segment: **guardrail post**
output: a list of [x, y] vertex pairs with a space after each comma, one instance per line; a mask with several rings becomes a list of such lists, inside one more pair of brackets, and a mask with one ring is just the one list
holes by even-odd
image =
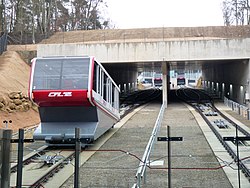
[[171, 188], [171, 146], [170, 142], [173, 141], [181, 141], [184, 139], [181, 137], [171, 137], [170, 134], [170, 126], [167, 126], [167, 137], [158, 137], [157, 140], [160, 141], [167, 141], [168, 151], [167, 150], [168, 154], [168, 188]]
[[170, 136], [170, 126], [167, 126], [167, 130], [168, 144], [168, 188], [171, 188], [171, 151]]
[[18, 146], [18, 158], [17, 171], [17, 175], [16, 186], [17, 188], [21, 188], [22, 186], [22, 175], [23, 159], [23, 152], [24, 136], [24, 131], [23, 129], [19, 129], [19, 133]]
[[80, 187], [79, 184], [79, 173], [80, 155], [81, 145], [80, 141], [81, 143], [80, 138], [80, 128], [75, 128], [75, 167], [74, 182], [74, 188], [78, 188]]
[[[143, 175], [144, 180], [144, 184], [146, 184], [146, 180], [147, 174], [146, 173], [147, 169], [146, 167]], [[149, 165], [150, 165], [150, 164], [149, 163]]]
[[9, 188], [10, 186], [10, 167], [11, 149], [11, 144], [12, 130], [2, 130], [1, 128], [0, 133], [0, 187], [3, 188]]
[[238, 139], [238, 125], [236, 125], [236, 146], [237, 158], [237, 162], [238, 170], [237, 168], [238, 172], [238, 178], [239, 188], [241, 187], [240, 171], [239, 156], [239, 145], [237, 137]]
[[138, 173], [137, 182], [137, 186], [140, 187], [141, 187], [141, 173]]

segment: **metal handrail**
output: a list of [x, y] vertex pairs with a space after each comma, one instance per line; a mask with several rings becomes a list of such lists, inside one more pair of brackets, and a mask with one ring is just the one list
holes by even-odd
[[151, 136], [146, 147], [144, 154], [137, 170], [136, 176], [137, 180], [137, 183], [135, 187], [139, 186], [140, 188], [140, 183], [142, 178], [143, 178], [148, 162], [149, 157], [155, 141], [155, 139], [159, 129], [161, 126], [162, 121], [164, 112], [166, 107], [166, 103], [164, 101], [162, 105], [156, 121], [154, 127], [153, 132], [152, 130]]
[[250, 109], [248, 107], [233, 101], [234, 100], [227, 99], [229, 98], [224, 97], [224, 104], [228, 107], [232, 109], [232, 111], [234, 111], [238, 113], [240, 115], [249, 120], [250, 120]]

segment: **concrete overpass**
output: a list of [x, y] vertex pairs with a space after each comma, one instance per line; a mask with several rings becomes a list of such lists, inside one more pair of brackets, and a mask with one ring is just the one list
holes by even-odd
[[[250, 93], [249, 80], [250, 82], [250, 68], [249, 64], [250, 54], [250, 26], [241, 26], [239, 27], [210, 27], [188, 28], [168, 28], [160, 29], [154, 28], [148, 29], [149, 31], [160, 32], [154, 36], [152, 33], [148, 34], [146, 29], [128, 30], [135, 35], [135, 37], [119, 38], [101, 40], [97, 40], [72, 43], [42, 44], [38, 45], [37, 53], [38, 57], [45, 56], [66, 56], [89, 55], [93, 55], [106, 66], [112, 76], [119, 84], [136, 82], [137, 72], [143, 69], [149, 69], [154, 70], [161, 69], [164, 74], [164, 100], [167, 100], [167, 89], [169, 85], [168, 76], [169, 66], [173, 67], [184, 63], [186, 67], [194, 63], [202, 66], [204, 85], [212, 90], [215, 90], [241, 103], [246, 102], [244, 97], [246, 93]], [[125, 30], [112, 30], [114, 37], [116, 32], [129, 31]], [[141, 35], [144, 31], [144, 37], [139, 38], [136, 34]], [[177, 35], [174, 31], [178, 31]]]

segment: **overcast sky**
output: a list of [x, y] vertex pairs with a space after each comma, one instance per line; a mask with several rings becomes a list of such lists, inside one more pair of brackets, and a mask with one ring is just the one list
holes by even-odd
[[106, 0], [108, 7], [108, 15], [113, 22], [117, 28], [137, 28], [160, 27], [182, 27], [205, 26], [214, 26], [223, 25], [223, 19], [221, 7], [222, 0]]

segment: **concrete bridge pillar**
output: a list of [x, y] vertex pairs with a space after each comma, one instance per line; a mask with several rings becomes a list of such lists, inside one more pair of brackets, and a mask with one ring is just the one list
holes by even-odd
[[167, 109], [167, 101], [168, 101], [167, 99], [169, 83], [167, 74], [168, 72], [167, 62], [163, 60], [162, 65], [162, 77], [163, 75], [162, 86], [163, 86], [162, 89], [162, 94], [163, 98], [162, 101], [165, 102], [166, 106]]
[[247, 104], [248, 108], [250, 108], [250, 59], [248, 59], [248, 70], [247, 85], [246, 92], [244, 98], [245, 96], [245, 100]]

